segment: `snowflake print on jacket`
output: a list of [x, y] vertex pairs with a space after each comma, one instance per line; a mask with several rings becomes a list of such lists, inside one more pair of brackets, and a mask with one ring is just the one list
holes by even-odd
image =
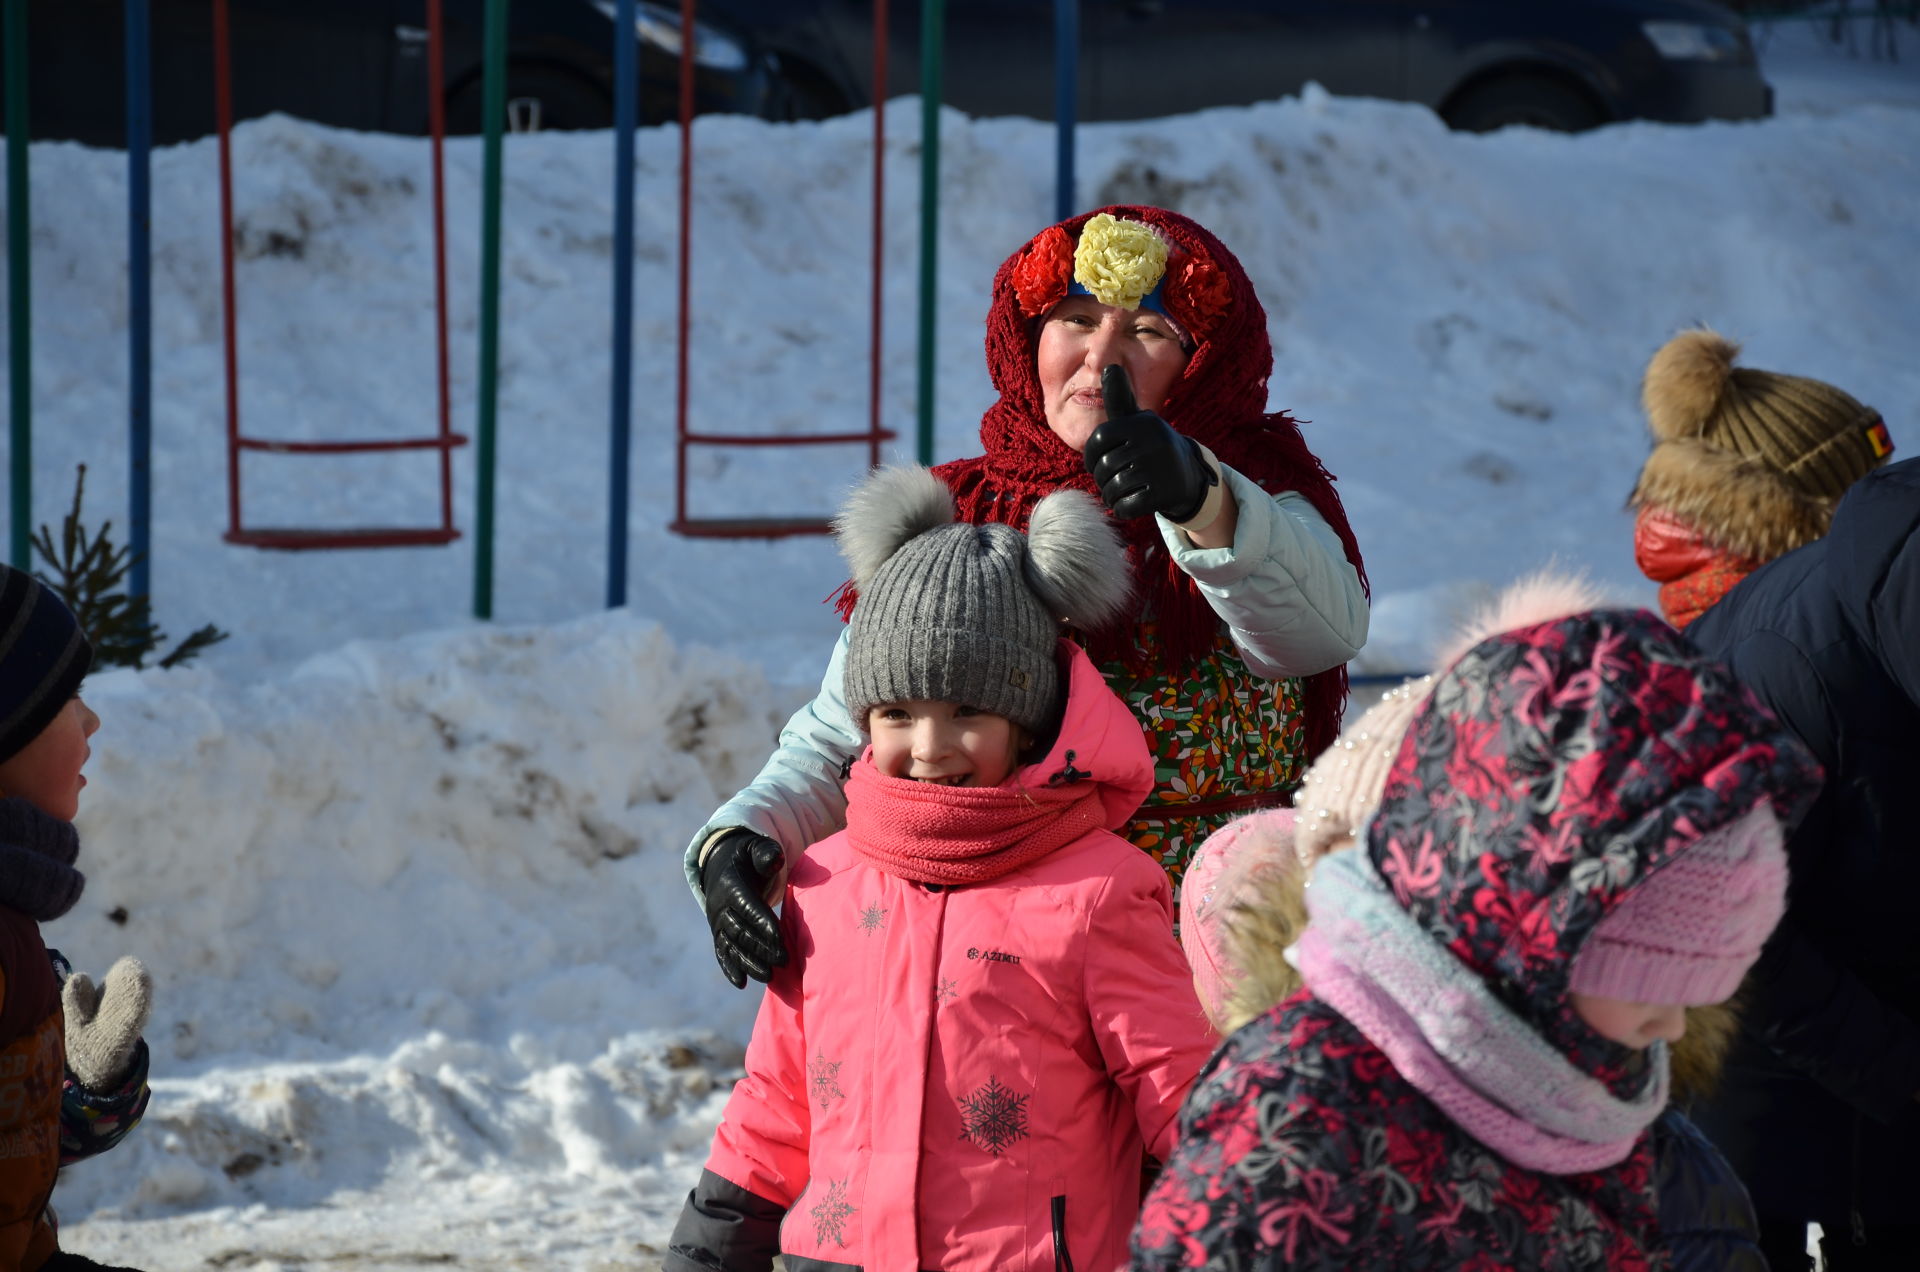
[[1311, 921], [1292, 951], [1306, 988], [1240, 1028], [1208, 1063], [1182, 1112], [1180, 1143], [1145, 1204], [1133, 1241], [1133, 1269], [1584, 1269], [1631, 1272], [1667, 1266], [1657, 1234], [1648, 1126], [1667, 1101], [1665, 1044], [1637, 1052], [1594, 1033], [1571, 1008], [1567, 985], [1576, 956], [1595, 925], [1667, 862], [1715, 832], [1731, 832], [1759, 809], [1790, 822], [1818, 791], [1819, 771], [1800, 744], [1746, 691], [1650, 614], [1601, 610], [1502, 632], [1475, 645], [1440, 676], [1398, 750], [1379, 809], [1357, 845], [1319, 860], [1306, 896]]
[[1014, 1093], [1000, 1083], [997, 1077], [990, 1077], [988, 1083], [970, 1095], [959, 1100], [963, 1126], [962, 1137], [997, 1156], [1011, 1143], [1027, 1137], [1027, 1111], [1028, 1095]]
[[843, 1248], [847, 1243], [846, 1224], [858, 1210], [847, 1201], [846, 1180], [831, 1180], [821, 1200], [810, 1208], [809, 1213], [816, 1226], [816, 1242], [823, 1246], [830, 1242]]
[[843, 1062], [828, 1061], [817, 1053], [808, 1066], [809, 1082], [813, 1096], [823, 1110], [827, 1109], [833, 1100], [846, 1098], [838, 1084], [837, 1077]]

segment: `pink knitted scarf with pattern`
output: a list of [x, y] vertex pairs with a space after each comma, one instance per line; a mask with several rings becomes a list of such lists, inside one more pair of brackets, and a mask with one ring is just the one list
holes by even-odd
[[1095, 781], [1055, 786], [1022, 784], [1020, 773], [995, 788], [950, 787], [885, 776], [873, 764], [869, 752], [852, 767], [847, 788], [847, 837], [854, 854], [879, 870], [911, 882], [949, 886], [987, 882], [1037, 860], [1105, 824], [1105, 811]]

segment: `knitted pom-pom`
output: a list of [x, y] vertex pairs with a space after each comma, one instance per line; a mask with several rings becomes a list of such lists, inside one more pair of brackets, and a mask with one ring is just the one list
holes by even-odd
[[952, 495], [948, 487], [926, 467], [911, 465], [878, 469], [853, 491], [832, 522], [842, 556], [847, 560], [855, 587], [866, 591], [876, 572], [901, 546], [926, 531], [954, 522], [956, 514]]
[[1653, 356], [1644, 375], [1642, 399], [1652, 433], [1660, 442], [1699, 436], [1716, 412], [1732, 374], [1740, 346], [1708, 329], [1696, 328], [1676, 335]]
[[1092, 496], [1077, 490], [1059, 490], [1042, 498], [1029, 516], [1027, 582], [1051, 613], [1084, 630], [1097, 630], [1120, 615], [1132, 596], [1131, 574], [1123, 542], [1111, 520]]

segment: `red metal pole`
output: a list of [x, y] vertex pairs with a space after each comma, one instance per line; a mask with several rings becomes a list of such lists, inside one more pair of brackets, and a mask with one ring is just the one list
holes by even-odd
[[888, 18], [889, 0], [874, 0], [873, 97], [874, 127], [870, 368], [869, 465], [876, 468], [880, 462], [882, 414], [883, 294], [884, 233], [885, 109], [888, 61]]
[[681, 43], [679, 65], [680, 168], [679, 173], [679, 251], [676, 374], [676, 521], [683, 523], [687, 520], [687, 490], [688, 376], [690, 296], [690, 242], [692, 154], [692, 125], [694, 101], [694, 69], [695, 15], [696, 0], [681, 0]]
[[450, 380], [444, 160], [445, 117], [442, 0], [427, 0], [429, 104], [433, 198], [437, 379], [440, 449], [440, 474], [443, 529], [453, 531]]
[[220, 194], [220, 217], [225, 365], [229, 459], [228, 490], [231, 534], [239, 534], [241, 524], [238, 381], [237, 364], [235, 267], [233, 252], [232, 169], [230, 139], [232, 110], [228, 0], [213, 0], [213, 24], [215, 85]]

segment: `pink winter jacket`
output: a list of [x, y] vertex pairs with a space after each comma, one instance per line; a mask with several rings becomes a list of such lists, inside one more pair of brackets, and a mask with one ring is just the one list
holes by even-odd
[[[739, 1081], [715, 1139], [707, 1171], [786, 1211], [778, 1239], [788, 1270], [858, 1268], [872, 1272], [1110, 1270], [1123, 1264], [1140, 1200], [1142, 1155], [1168, 1155], [1182, 1098], [1214, 1044], [1173, 931], [1168, 877], [1152, 859], [1108, 830], [1095, 830], [990, 882], [942, 889], [884, 874], [855, 855], [842, 832], [812, 847], [793, 868], [782, 919], [793, 962], [776, 973], [763, 1001]], [[1098, 782], [1108, 827], [1121, 827], [1150, 789], [1154, 774], [1139, 724], [1082, 653], [1072, 650], [1064, 723], [1048, 757], [1008, 780], [1042, 786], [1052, 778]]]

